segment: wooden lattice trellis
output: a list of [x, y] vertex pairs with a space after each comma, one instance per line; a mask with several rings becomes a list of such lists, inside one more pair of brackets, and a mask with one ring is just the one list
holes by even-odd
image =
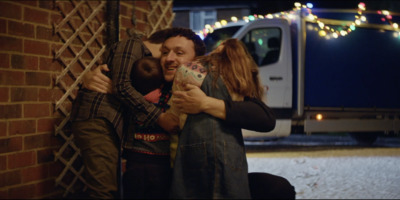
[[[68, 127], [70, 116], [70, 108], [78, 87], [85, 73], [89, 71], [93, 66], [99, 64], [100, 59], [106, 48], [106, 44], [103, 44], [105, 34], [106, 24], [103, 17], [105, 13], [107, 2], [99, 0], [100, 1], [56, 1], [63, 18], [58, 24], [54, 24], [54, 33], [60, 36], [63, 44], [54, 51], [55, 57], [61, 64], [64, 68], [56, 78], [55, 83], [64, 93], [60, 99], [55, 104], [55, 110], [65, 116], [61, 123], [55, 126], [55, 135], [60, 136], [66, 141], [55, 154], [55, 160], [60, 162], [65, 166], [56, 180], [56, 185], [65, 188], [64, 197], [71, 193], [74, 193], [77, 185], [81, 185], [86, 188], [86, 183], [82, 175], [84, 168], [80, 159], [80, 151], [74, 143], [72, 134]], [[150, 9], [145, 11], [149, 27], [150, 33], [165, 28], [170, 27], [174, 18], [174, 13], [168, 11], [172, 10], [172, 1], [158, 0], [156, 1], [148, 1]]]
[[172, 7], [173, 1], [162, 1], [158, 0], [160, 1], [149, 1], [150, 3], [151, 11], [147, 13], [147, 17], [148, 23], [150, 26], [150, 30], [151, 30], [150, 34], [154, 33], [157, 30], [159, 30], [163, 28], [171, 27], [172, 23], [174, 19], [174, 13], [172, 13], [172, 16], [168, 17], [168, 12]]
[[[64, 95], [56, 102], [55, 109], [66, 117], [63, 120], [60, 124], [55, 126], [55, 134], [61, 136], [65, 141], [57, 153], [55, 153], [55, 161], [59, 161], [66, 166], [56, 180], [56, 185], [62, 186], [65, 190], [64, 196], [71, 192], [73, 192], [78, 181], [86, 185], [84, 179], [81, 175], [84, 168], [78, 159], [80, 152], [74, 143], [72, 134], [64, 129], [69, 121], [70, 114], [68, 109], [71, 105], [71, 101], [75, 98], [75, 93], [78, 85], [81, 81], [82, 77], [95, 63], [99, 61], [101, 56], [105, 50], [105, 46], [102, 41], [102, 36], [106, 26], [101, 14], [104, 14], [106, 3], [105, 1], [92, 2], [82, 1], [61, 1], [56, 3], [64, 18], [60, 23], [54, 25], [54, 32], [59, 35], [64, 44], [60, 48], [55, 51], [55, 58], [65, 67], [57, 77], [55, 82], [58, 87], [65, 91]], [[85, 57], [87, 53], [89, 58]]]

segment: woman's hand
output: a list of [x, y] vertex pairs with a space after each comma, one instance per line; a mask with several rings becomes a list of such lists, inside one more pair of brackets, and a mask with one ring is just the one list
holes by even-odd
[[102, 73], [103, 69], [105, 71], [109, 71], [109, 70], [106, 64], [104, 64], [99, 66], [95, 69], [88, 72], [83, 76], [83, 87], [90, 90], [102, 93], [106, 93], [111, 94], [112, 92], [112, 83], [111, 79], [110, 79]]
[[174, 95], [173, 102], [179, 110], [181, 112], [189, 114], [196, 114], [204, 111], [204, 105], [207, 98], [206, 94], [198, 87], [194, 85], [190, 84], [186, 84], [184, 88], [185, 91], [176, 91], [172, 94]]
[[202, 112], [204, 112], [213, 116], [224, 120], [226, 117], [226, 113], [225, 102], [222, 100], [207, 96], [200, 88], [194, 85], [190, 84], [185, 84], [185, 91], [177, 91], [173, 93], [174, 97], [173, 102], [179, 110], [180, 112], [188, 114], [196, 114]]

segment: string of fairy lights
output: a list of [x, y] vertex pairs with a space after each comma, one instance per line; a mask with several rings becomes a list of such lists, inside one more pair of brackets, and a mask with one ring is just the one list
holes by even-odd
[[[313, 3], [302, 4], [297, 2], [293, 5], [296, 6], [290, 11], [264, 15], [258, 15], [256, 14], [242, 17], [242, 20], [246, 22], [254, 21], [254, 20], [267, 18], [268, 19], [279, 18], [283, 18], [289, 20], [293, 20], [297, 11], [301, 9], [305, 10], [307, 21], [315, 22], [318, 26], [311, 26], [306, 28], [317, 31], [320, 37], [324, 37], [327, 39], [336, 38], [345, 36], [349, 34], [356, 29], [356, 27], [364, 23], [368, 23], [366, 16], [362, 13], [367, 9], [365, 3], [361, 2], [358, 5], [357, 13], [355, 16], [354, 22], [348, 25], [335, 26], [335, 27], [326, 25], [315, 15], [312, 13]], [[393, 17], [388, 10], [378, 10], [376, 14], [382, 15], [381, 20], [383, 22], [388, 22], [394, 32], [393, 36], [400, 39], [400, 31], [398, 23], [392, 21]], [[204, 38], [208, 34], [213, 32], [215, 28], [220, 28], [228, 24], [228, 20], [223, 20], [217, 21], [214, 25], [206, 24], [203, 30], [201, 30], [198, 34]], [[231, 17], [231, 22], [235, 23], [239, 21], [236, 16]]]

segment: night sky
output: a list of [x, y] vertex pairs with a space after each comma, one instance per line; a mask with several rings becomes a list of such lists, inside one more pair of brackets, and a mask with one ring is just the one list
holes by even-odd
[[303, 4], [308, 3], [313, 3], [314, 8], [327, 8], [350, 9], [357, 9], [358, 3], [365, 2], [367, 10], [388, 10], [394, 12], [400, 12], [400, 0], [363, 0], [365, 1], [357, 0], [316, 0], [304, 1], [282, 0], [174, 0], [174, 5], [196, 5], [200, 6], [213, 5], [219, 4], [220, 5], [236, 3], [239, 3], [251, 5], [251, 12], [254, 14], [259, 14], [272, 13], [281, 11], [290, 10], [294, 7], [294, 2], [299, 2]]

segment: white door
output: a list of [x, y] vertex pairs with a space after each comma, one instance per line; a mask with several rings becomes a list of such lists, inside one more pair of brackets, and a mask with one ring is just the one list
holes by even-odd
[[277, 121], [275, 129], [273, 131], [266, 133], [258, 133], [253, 131], [243, 130], [243, 134], [245, 138], [274, 137], [285, 137], [289, 135], [291, 130], [292, 95], [292, 61], [290, 33], [289, 25], [287, 21], [282, 19], [265, 19], [251, 22], [241, 28], [233, 37], [243, 41], [256, 62], [259, 66], [260, 78], [266, 92], [263, 100], [268, 106], [276, 111], [277, 117]]
[[279, 109], [292, 107], [292, 61], [289, 26], [288, 22], [286, 20], [278, 19], [266, 19], [254, 21], [242, 27], [233, 37], [237, 38], [243, 41], [246, 45], [256, 62], [259, 66], [260, 78], [265, 90], [265, 95], [264, 100], [269, 107]]

